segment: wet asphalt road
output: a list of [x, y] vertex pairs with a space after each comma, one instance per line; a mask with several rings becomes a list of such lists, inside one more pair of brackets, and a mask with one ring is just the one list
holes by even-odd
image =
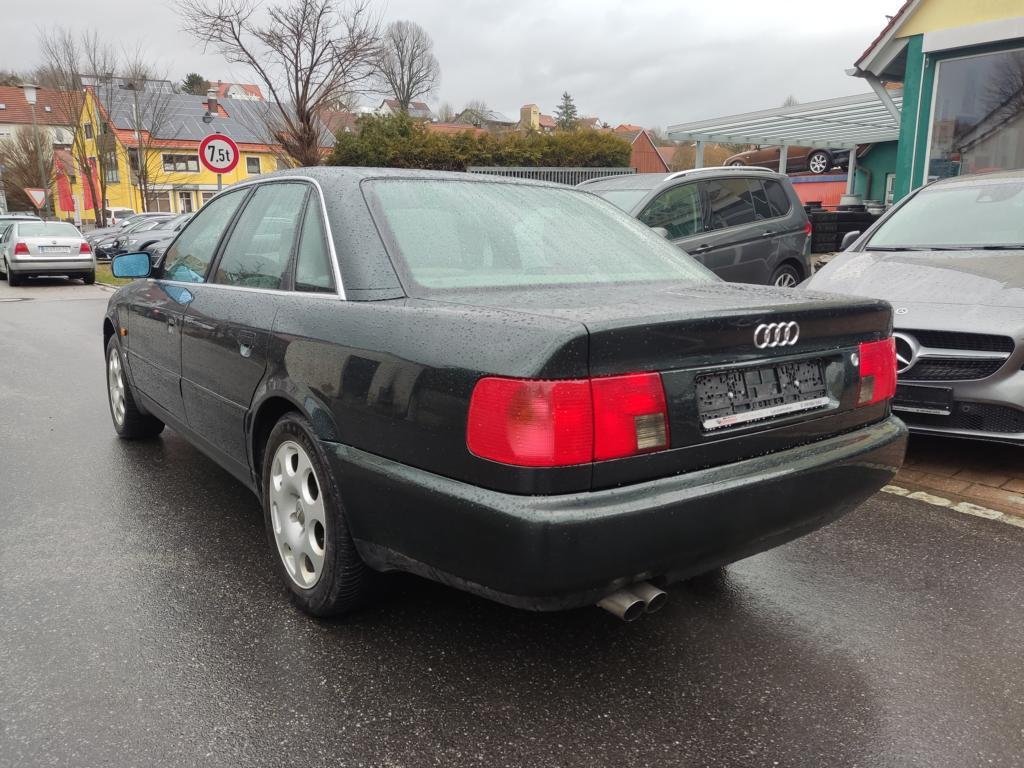
[[595, 608], [550, 615], [516, 611], [409, 577], [394, 578], [379, 604], [343, 622], [317, 623], [292, 609], [275, 577], [255, 498], [172, 431], [154, 442], [129, 444], [115, 440], [106, 406], [100, 332], [106, 291], [55, 282], [0, 294], [0, 766], [202, 765], [461, 766], [1021, 766], [1024, 762], [1024, 530], [881, 494], [841, 522], [793, 544], [729, 567], [725, 574], [674, 587], [665, 610], [627, 626]]

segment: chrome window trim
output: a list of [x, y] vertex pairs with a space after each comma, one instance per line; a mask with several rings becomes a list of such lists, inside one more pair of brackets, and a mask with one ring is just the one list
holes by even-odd
[[[326, 208], [323, 189], [317, 180], [309, 176], [291, 175], [268, 177], [258, 179], [248, 180], [234, 184], [223, 191], [238, 189], [249, 186], [270, 184], [279, 181], [300, 181], [312, 184], [320, 202], [321, 217], [324, 224], [326, 237], [336, 284], [336, 297], [342, 300], [347, 300], [342, 278], [331, 225]], [[288, 291], [277, 289], [263, 289], [221, 285], [222, 287], [256, 291], [291, 294], [301, 294], [306, 292], [292, 290]], [[183, 285], [212, 285], [212, 282], [194, 283], [182, 282]], [[330, 296], [326, 293], [312, 293], [309, 295]], [[179, 281], [166, 281], [177, 283]]]

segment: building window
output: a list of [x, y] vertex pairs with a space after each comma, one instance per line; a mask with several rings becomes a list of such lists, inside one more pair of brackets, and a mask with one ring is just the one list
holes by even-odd
[[91, 122], [89, 122], [84, 124], [83, 129], [84, 127], [84, 132], [85, 138], [90, 139], [94, 138], [93, 126]]
[[251, 175], [257, 175], [261, 173], [261, 165], [259, 157], [246, 157], [246, 165], [247, 173]]
[[205, 206], [215, 195], [217, 193], [210, 191], [204, 191], [200, 193], [200, 198], [201, 206]]
[[193, 197], [191, 191], [178, 191], [179, 213], [192, 213], [194, 209], [193, 206]]
[[166, 191], [157, 191], [150, 193], [147, 197], [147, 210], [151, 212], [172, 212], [171, 207], [171, 199], [170, 192]]
[[193, 154], [162, 154], [163, 170], [166, 172], [198, 172], [199, 168], [197, 155]]
[[131, 173], [137, 178], [139, 173], [139, 152], [137, 148], [127, 148], [126, 152]]
[[120, 183], [119, 173], [117, 155], [115, 150], [111, 150], [103, 154], [103, 162], [105, 181], [108, 183]]
[[938, 65], [931, 123], [928, 168], [929, 179], [946, 177], [991, 170], [1012, 170], [1024, 168], [1024, 48], [940, 61]]

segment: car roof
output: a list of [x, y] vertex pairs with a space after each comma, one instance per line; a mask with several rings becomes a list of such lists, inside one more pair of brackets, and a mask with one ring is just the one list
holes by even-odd
[[473, 174], [463, 172], [391, 168], [334, 166], [306, 166], [296, 168], [279, 170], [242, 181], [225, 190], [253, 183], [259, 183], [279, 178], [297, 177], [313, 179], [325, 187], [335, 184], [354, 184], [366, 179], [385, 178], [433, 179], [442, 180], [521, 184], [562, 189], [572, 189], [563, 184], [551, 182], [486, 174]]
[[748, 176], [782, 178], [784, 175], [766, 168], [755, 166], [711, 166], [666, 173], [626, 174], [602, 177], [582, 182], [577, 186], [588, 190], [599, 189], [655, 189], [666, 183], [680, 179], [702, 179], [719, 177]]

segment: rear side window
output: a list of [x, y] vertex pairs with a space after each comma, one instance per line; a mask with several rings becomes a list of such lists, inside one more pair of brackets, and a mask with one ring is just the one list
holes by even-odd
[[335, 288], [330, 254], [326, 242], [318, 195], [313, 193], [307, 206], [303, 222], [296, 262], [295, 279], [295, 290], [305, 292], [334, 292]]
[[308, 189], [304, 183], [274, 183], [264, 185], [257, 189], [241, 214], [224, 249], [216, 270], [215, 283], [267, 289], [279, 289], [294, 247], [299, 223], [299, 214]]
[[707, 225], [709, 230], [715, 230], [752, 223], [757, 219], [748, 180], [743, 178], [727, 178], [701, 182], [706, 194], [708, 209]]
[[206, 274], [224, 230], [248, 193], [247, 189], [240, 190], [223, 194], [207, 203], [169, 248], [165, 257], [165, 279], [198, 283], [204, 282]]
[[780, 182], [771, 179], [763, 181], [764, 188], [773, 217], [778, 217], [787, 215], [790, 211], [792, 206], [792, 202], [784, 187]]
[[703, 226], [699, 192], [696, 184], [687, 184], [674, 187], [658, 195], [638, 217], [644, 223], [651, 227], [662, 227], [667, 230], [670, 238], [680, 238], [699, 233], [703, 230]]

